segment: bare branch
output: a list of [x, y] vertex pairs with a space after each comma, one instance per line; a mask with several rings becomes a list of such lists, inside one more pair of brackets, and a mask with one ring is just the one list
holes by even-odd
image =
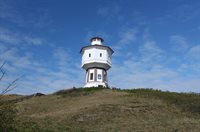
[[[17, 87], [16, 82], [22, 77], [20, 77], [14, 80], [10, 83], [4, 88], [3, 88], [1, 93], [0, 91], [0, 98], [3, 97], [1, 96], [9, 92], [10, 91], [11, 91]], [[5, 62], [0, 66], [0, 70], [1, 76], [0, 75], [0, 80], [1, 82], [4, 77], [6, 73], [3, 69], [3, 68], [5, 64]]]
[[18, 78], [16, 79], [10, 83], [9, 84], [6, 88], [2, 90], [1, 94], [3, 95], [8, 92], [16, 88], [17, 87], [16, 82], [20, 79]]
[[0, 77], [0, 82], [2, 80], [5, 74], [5, 70], [4, 72], [3, 67], [5, 65], [5, 61], [0, 67], [1, 76]]
[[1, 64], [0, 69], [2, 69], [5, 64], [5, 60], [2, 65]]

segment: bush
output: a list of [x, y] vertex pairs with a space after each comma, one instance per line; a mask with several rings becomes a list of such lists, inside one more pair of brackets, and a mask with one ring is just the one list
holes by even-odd
[[63, 90], [58, 91], [53, 94], [56, 95], [60, 95], [64, 97], [68, 96], [72, 97], [79, 96], [83, 96], [88, 95], [95, 92], [96, 91], [101, 90], [106, 88], [100, 87], [92, 87], [90, 88], [74, 88]]
[[15, 124], [16, 110], [15, 105], [10, 103], [2, 103], [1, 101], [0, 106], [0, 131], [4, 132], [9, 131], [15, 131]]

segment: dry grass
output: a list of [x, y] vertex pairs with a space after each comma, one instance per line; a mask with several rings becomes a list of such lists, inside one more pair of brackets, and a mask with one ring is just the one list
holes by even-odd
[[[37, 131], [115, 131], [153, 131], [151, 132], [160, 131], [187, 131], [200, 131], [200, 115], [189, 111], [184, 111], [178, 105], [172, 104], [160, 98], [154, 98], [154, 96], [144, 96], [145, 94], [139, 96], [134, 93], [125, 91], [115, 91], [107, 89], [101, 89], [103, 90], [85, 91], [77, 91], [67, 92], [63, 94], [54, 94], [46, 96], [36, 97], [31, 98], [17, 103], [18, 113], [19, 120], [27, 121], [31, 121], [36, 127], [29, 129], [30, 131], [36, 129], [37, 127]], [[26, 129], [28, 129], [28, 125]]]
[[24, 96], [20, 95], [16, 95], [12, 94], [6, 94], [8, 95], [3, 95], [1, 99], [1, 101], [6, 101], [15, 100], [20, 98]]

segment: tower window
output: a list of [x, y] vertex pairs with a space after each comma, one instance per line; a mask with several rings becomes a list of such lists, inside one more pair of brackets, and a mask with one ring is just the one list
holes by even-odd
[[101, 77], [101, 74], [98, 74], [98, 78], [100, 81]]
[[90, 73], [90, 80], [93, 80], [93, 73]]
[[102, 57], [102, 53], [100, 53], [100, 57]]
[[91, 54], [89, 52], [89, 57], [91, 57]]

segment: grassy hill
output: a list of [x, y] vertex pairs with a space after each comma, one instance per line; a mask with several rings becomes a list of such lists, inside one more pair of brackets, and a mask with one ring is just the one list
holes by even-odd
[[42, 96], [33, 96], [29, 97], [25, 96], [12, 96], [8, 98], [10, 102], [15, 102], [17, 109], [17, 116], [15, 120], [17, 120], [15, 126], [18, 131], [56, 131], [60, 132], [65, 131], [79, 131], [83, 132], [94, 131], [112, 131], [116, 132], [127, 131], [153, 131], [151, 132], [160, 131], [178, 131], [182, 132], [187, 131], [199, 132], [200, 128], [200, 95], [191, 93], [190, 94], [180, 93], [163, 92], [156, 90], [146, 89], [124, 90], [115, 90], [95, 88], [88, 88], [86, 89], [75, 89], [59, 91], [53, 94]]

